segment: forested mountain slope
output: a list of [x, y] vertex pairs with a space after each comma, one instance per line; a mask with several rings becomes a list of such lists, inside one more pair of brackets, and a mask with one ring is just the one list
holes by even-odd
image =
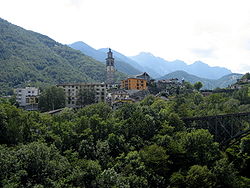
[[[10, 92], [12, 88], [27, 85], [40, 85], [53, 84], [67, 82], [84, 82], [105, 81], [105, 65], [85, 55], [80, 52], [69, 47], [61, 44], [46, 36], [35, 32], [26, 30], [18, 26], [12, 24], [0, 18], [0, 94], [6, 94]], [[119, 74], [120, 77], [123, 74]]]

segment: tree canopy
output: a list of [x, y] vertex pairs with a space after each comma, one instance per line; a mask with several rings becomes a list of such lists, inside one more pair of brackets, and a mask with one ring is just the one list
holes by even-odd
[[59, 114], [53, 116], [37, 112], [30, 112], [19, 109], [4, 101], [0, 102], [0, 187], [249, 187], [250, 179], [249, 173], [250, 163], [249, 137], [242, 138], [238, 144], [233, 145], [226, 150], [222, 150], [207, 129], [187, 129], [181, 117], [191, 117], [195, 116], [228, 113], [233, 106], [235, 112], [244, 112], [248, 110], [249, 103], [242, 103], [237, 99], [236, 94], [227, 94], [219, 93], [204, 97], [196, 92], [188, 94], [180, 94], [168, 101], [156, 97], [150, 96], [138, 103], [124, 105], [114, 110], [104, 103], [98, 103], [90, 105], [76, 111], [66, 108]]

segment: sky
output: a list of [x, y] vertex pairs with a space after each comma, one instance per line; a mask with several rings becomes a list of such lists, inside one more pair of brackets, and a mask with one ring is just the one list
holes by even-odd
[[61, 43], [66, 44], [70, 44], [77, 41], [82, 41], [97, 49], [109, 47], [128, 56], [134, 56], [141, 52], [150, 52], [156, 56], [161, 57], [169, 61], [178, 59], [190, 64], [196, 61], [202, 61], [212, 66], [218, 66], [225, 67], [236, 73], [243, 73], [250, 72], [250, 0], [0, 0], [0, 17], [18, 26], [44, 34]]

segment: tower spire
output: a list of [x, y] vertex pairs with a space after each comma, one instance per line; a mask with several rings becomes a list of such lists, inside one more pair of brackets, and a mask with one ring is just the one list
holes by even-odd
[[114, 84], [114, 76], [115, 70], [114, 61], [113, 54], [110, 48], [109, 49], [108, 53], [107, 51], [106, 66], [106, 83], [109, 84]]

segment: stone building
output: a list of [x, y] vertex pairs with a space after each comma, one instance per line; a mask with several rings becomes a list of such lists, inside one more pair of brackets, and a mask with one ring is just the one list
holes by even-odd
[[65, 93], [66, 99], [66, 107], [74, 108], [78, 108], [81, 107], [77, 103], [79, 96], [80, 89], [81, 90], [86, 90], [93, 91], [95, 100], [95, 102], [104, 102], [106, 101], [107, 91], [107, 84], [103, 83], [67, 83], [65, 84], [59, 84], [56, 86], [63, 88]]

